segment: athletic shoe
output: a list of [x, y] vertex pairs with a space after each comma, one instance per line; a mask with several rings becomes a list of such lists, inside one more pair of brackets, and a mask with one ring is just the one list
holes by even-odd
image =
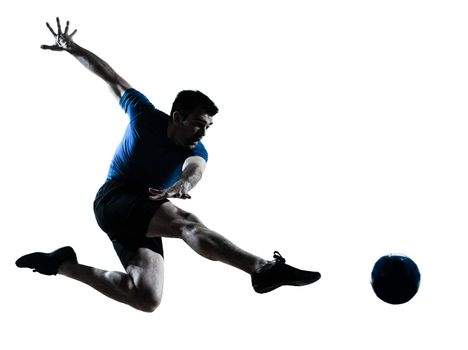
[[22, 256], [16, 262], [16, 266], [23, 268], [31, 268], [34, 272], [38, 272], [45, 275], [56, 275], [60, 266], [65, 262], [69, 261], [72, 262], [77, 263], [77, 258], [73, 248], [67, 246], [58, 249], [50, 253], [45, 253], [37, 252]]
[[267, 265], [258, 272], [251, 273], [252, 284], [254, 289], [257, 293], [267, 293], [283, 285], [302, 286], [313, 283], [320, 279], [321, 276], [319, 272], [307, 271], [301, 270], [285, 264], [286, 261], [279, 252], [275, 251], [273, 256], [274, 260], [272, 263]]

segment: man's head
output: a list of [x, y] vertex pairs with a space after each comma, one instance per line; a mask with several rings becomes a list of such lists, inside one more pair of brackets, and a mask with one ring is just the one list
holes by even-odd
[[218, 111], [216, 105], [205, 95], [199, 91], [185, 90], [178, 93], [173, 103], [171, 111], [171, 121], [168, 130], [168, 136], [177, 144], [183, 147], [194, 148], [199, 141], [205, 136], [206, 131], [213, 122], [213, 117]]

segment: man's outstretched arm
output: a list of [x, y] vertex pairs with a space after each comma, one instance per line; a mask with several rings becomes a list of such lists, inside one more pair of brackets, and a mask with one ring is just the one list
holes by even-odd
[[130, 84], [126, 81], [113, 70], [110, 65], [93, 53], [80, 46], [73, 41], [73, 37], [77, 31], [76, 29], [70, 34], [68, 34], [69, 26], [69, 21], [67, 21], [65, 29], [62, 33], [62, 31], [59, 18], [57, 16], [57, 34], [47, 22], [46, 25], [54, 36], [55, 40], [55, 44], [50, 46], [48, 45], [42, 45], [41, 48], [46, 50], [59, 51], [66, 51], [72, 55], [89, 70], [104, 80], [109, 86], [114, 95], [115, 95], [119, 100], [127, 89], [131, 88]]

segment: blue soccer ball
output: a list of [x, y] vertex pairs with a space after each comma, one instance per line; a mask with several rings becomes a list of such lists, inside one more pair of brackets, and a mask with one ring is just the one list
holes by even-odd
[[371, 285], [376, 295], [382, 300], [390, 304], [402, 304], [407, 302], [413, 298], [417, 292], [419, 288], [421, 276], [418, 267], [415, 262], [408, 257], [403, 255], [398, 255], [390, 254], [382, 257], [376, 262], [373, 268], [371, 276]]

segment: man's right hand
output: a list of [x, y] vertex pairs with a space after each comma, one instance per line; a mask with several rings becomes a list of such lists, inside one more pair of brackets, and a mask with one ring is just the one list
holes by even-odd
[[62, 32], [59, 18], [56, 18], [57, 24], [57, 34], [51, 27], [47, 21], [46, 25], [53, 35], [55, 39], [55, 45], [41, 45], [42, 50], [43, 49], [57, 51], [70, 51], [74, 44], [72, 38], [77, 31], [76, 29], [70, 34], [68, 34], [69, 26], [69, 21], [67, 21], [64, 33]]
[[41, 48], [46, 50], [61, 51], [65, 51], [69, 53], [73, 56], [84, 66], [90, 71], [98, 76], [108, 84], [115, 97], [120, 100], [126, 90], [127, 90], [132, 86], [121, 77], [103, 60], [95, 54], [73, 42], [72, 38], [77, 31], [76, 29], [70, 34], [68, 34], [69, 26], [69, 22], [67, 21], [64, 32], [62, 32], [59, 18], [57, 16], [57, 34], [47, 22], [46, 24], [55, 39], [55, 44], [50, 46], [48, 45], [41, 45]]

